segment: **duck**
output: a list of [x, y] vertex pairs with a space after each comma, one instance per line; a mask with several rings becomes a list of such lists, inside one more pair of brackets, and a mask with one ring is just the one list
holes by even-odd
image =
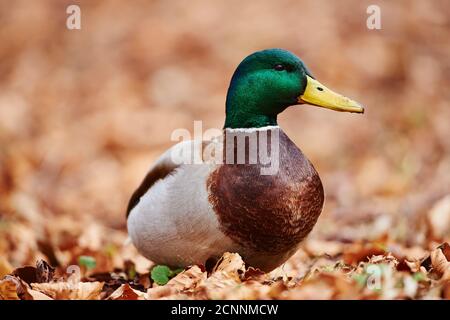
[[268, 272], [285, 263], [298, 249], [303, 239], [311, 232], [321, 213], [324, 202], [324, 189], [320, 178], [312, 163], [278, 125], [277, 116], [289, 107], [308, 105], [344, 112], [363, 113], [365, 108], [359, 103], [333, 91], [315, 79], [302, 60], [290, 51], [274, 48], [255, 52], [243, 59], [232, 76], [226, 97], [224, 126], [219, 136], [209, 140], [200, 141], [194, 140], [181, 141], [170, 148], [157, 159], [129, 200], [127, 211], [127, 226], [129, 237], [139, 253], [156, 264], [165, 265], [178, 268], [193, 265], [203, 265], [219, 259], [226, 252], [238, 253], [247, 265]]

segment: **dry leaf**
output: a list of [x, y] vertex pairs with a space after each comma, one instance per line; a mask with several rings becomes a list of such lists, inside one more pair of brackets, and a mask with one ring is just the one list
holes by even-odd
[[216, 271], [209, 277], [198, 286], [201, 290], [203, 289], [205, 293], [207, 298], [212, 299], [225, 299], [230, 294], [229, 292], [237, 287], [241, 284], [241, 280], [238, 274], [233, 272], [220, 271]]
[[443, 298], [449, 300], [450, 300], [450, 281], [448, 281], [444, 283], [443, 288]]
[[199, 284], [200, 290], [204, 290], [207, 297], [211, 299], [224, 299], [230, 295], [230, 291], [237, 287], [241, 283], [241, 279], [245, 274], [245, 264], [239, 254], [227, 252], [219, 259], [210, 276]]
[[413, 261], [404, 260], [405, 263], [411, 271], [412, 272], [419, 272], [420, 270], [421, 265], [419, 260]]
[[205, 280], [207, 276], [206, 272], [201, 270], [199, 266], [192, 266], [177, 275], [169, 281], [166, 285], [147, 289], [146, 298], [149, 299], [157, 299], [166, 298], [170, 296], [174, 297], [179, 294], [186, 290], [194, 290], [198, 284]]
[[165, 286], [170, 286], [179, 291], [190, 289], [194, 289], [201, 281], [205, 280], [207, 276], [206, 272], [201, 270], [198, 266], [193, 266], [180, 273], [170, 280]]
[[218, 261], [212, 272], [213, 273], [219, 271], [237, 273], [235, 274], [242, 275], [245, 271], [245, 264], [240, 255], [236, 253], [231, 253], [227, 252], [223, 254], [223, 255]]
[[323, 241], [315, 239], [308, 239], [305, 244], [304, 247], [305, 251], [309, 254], [313, 256], [321, 256], [326, 254], [327, 255], [334, 256], [338, 254], [342, 253], [344, 245], [340, 242], [334, 241]]
[[431, 252], [431, 260], [434, 271], [435, 269], [439, 275], [442, 275], [442, 280], [447, 281], [445, 280], [450, 280], [450, 263], [445, 256], [440, 248], [437, 248]]
[[37, 261], [36, 266], [36, 279], [38, 283], [49, 282], [53, 280], [55, 270], [56, 269], [51, 266], [44, 260], [41, 259]]
[[35, 283], [50, 282], [53, 278], [55, 269], [48, 264], [48, 263], [41, 259], [39, 259], [36, 264], [36, 267], [30, 266], [26, 266], [19, 268], [15, 269], [12, 273], [12, 275], [16, 276], [28, 284]]
[[[337, 298], [337, 287], [334, 286], [338, 280], [333, 276], [328, 274], [318, 274], [314, 276], [314, 277], [304, 281], [290, 290], [283, 292], [280, 298], [284, 299], [295, 300], [328, 300], [332, 299]], [[340, 283], [340, 287], [344, 286]]]
[[5, 257], [1, 256], [0, 257], [0, 279], [9, 274], [13, 271], [13, 267], [11, 265], [6, 259]]
[[28, 292], [31, 296], [33, 300], [53, 300], [53, 299], [39, 291], [31, 289], [28, 289]]
[[28, 291], [29, 291], [29, 288], [27, 284], [19, 278], [18, 278], [14, 276], [8, 275], [1, 281], [4, 282], [2, 281], [6, 282], [4, 284], [5, 294], [13, 294], [11, 295], [12, 299], [15, 295], [10, 292], [11, 287], [11, 284], [14, 284], [17, 297], [22, 300], [32, 300], [32, 298]]
[[17, 293], [17, 282], [12, 279], [14, 278], [10, 277], [7, 277], [0, 281], [0, 300], [20, 300]]
[[[263, 284], [257, 281], [251, 280], [242, 285], [235, 286], [235, 285], [222, 288], [216, 291], [207, 290], [206, 294], [208, 298], [212, 299], [239, 300], [246, 300], [269, 299], [270, 297], [271, 287]], [[272, 291], [276, 293], [276, 290]]]
[[431, 209], [428, 213], [427, 217], [430, 228], [432, 235], [435, 239], [441, 239], [450, 234], [450, 195], [447, 196], [438, 201]]
[[257, 268], [251, 267], [249, 267], [245, 272], [243, 276], [243, 280], [245, 281], [250, 280], [263, 280], [266, 274], [266, 273]]
[[147, 291], [145, 298], [149, 300], [160, 299], [168, 297], [174, 295], [178, 294], [180, 292], [175, 288], [170, 286], [164, 285], [166, 286], [160, 286], [153, 288], [149, 288]]
[[52, 283], [32, 283], [31, 285], [32, 289], [39, 291], [54, 299], [59, 300], [96, 300], [100, 298], [100, 294], [103, 287], [104, 282], [80, 282], [76, 283], [70, 282], [54, 282]]
[[132, 289], [129, 284], [123, 284], [110, 295], [107, 299], [108, 300], [134, 300], [143, 299], [145, 295], [145, 293], [137, 290]]
[[447, 260], [448, 261], [450, 261], [450, 247], [449, 243], [446, 242], [442, 244], [437, 248], [441, 249]]
[[351, 264], [355, 265], [362, 261], [366, 261], [370, 258], [375, 255], [381, 255], [385, 254], [385, 250], [384, 250], [378, 246], [371, 245], [366, 245], [356, 244], [351, 248], [344, 253], [343, 259], [346, 264]]
[[15, 269], [12, 273], [12, 275], [16, 276], [24, 281], [29, 284], [37, 282], [37, 271], [35, 267], [31, 266], [26, 266]]

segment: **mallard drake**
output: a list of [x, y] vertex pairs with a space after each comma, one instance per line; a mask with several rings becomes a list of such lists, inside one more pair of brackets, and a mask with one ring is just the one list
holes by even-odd
[[[269, 49], [252, 53], [241, 62], [232, 77], [226, 99], [226, 116], [222, 137], [199, 143], [194, 140], [181, 142], [169, 149], [156, 161], [141, 184], [131, 197], [127, 211], [127, 225], [131, 240], [141, 254], [156, 263], [176, 267], [205, 263], [218, 258], [225, 252], [238, 252], [247, 264], [267, 272], [279, 266], [295, 253], [301, 241], [313, 228], [322, 210], [324, 199], [324, 191], [318, 173], [310, 162], [277, 124], [277, 115], [290, 106], [305, 104], [346, 112], [363, 113], [364, 109], [360, 104], [330, 90], [315, 79], [300, 59], [291, 52], [280, 49]], [[262, 161], [263, 150], [273, 161]], [[202, 161], [192, 162], [197, 157]]]

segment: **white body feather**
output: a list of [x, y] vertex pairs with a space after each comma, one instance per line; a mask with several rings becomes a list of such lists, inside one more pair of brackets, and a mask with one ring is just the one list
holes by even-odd
[[[183, 164], [176, 167], [172, 173], [155, 183], [141, 198], [139, 202], [131, 211], [128, 218], [128, 231], [133, 243], [141, 254], [156, 263], [177, 266], [184, 266], [194, 264], [204, 264], [208, 258], [220, 256], [223, 252], [237, 250], [236, 244], [220, 230], [217, 216], [208, 200], [207, 181], [208, 176], [214, 169], [216, 165], [212, 163], [203, 163], [201, 164]], [[163, 163], [171, 165], [171, 154], [192, 143], [192, 141], [180, 143], [174, 146], [159, 158], [154, 167], [159, 164]]]

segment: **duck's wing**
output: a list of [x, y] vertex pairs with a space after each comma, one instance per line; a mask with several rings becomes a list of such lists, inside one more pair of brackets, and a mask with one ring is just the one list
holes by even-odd
[[162, 155], [149, 171], [144, 179], [139, 186], [133, 193], [129, 201], [126, 213], [127, 218], [133, 208], [139, 203], [140, 199], [150, 188], [157, 181], [164, 178], [179, 166], [177, 165], [165, 157], [164, 158], [165, 154]]
[[[195, 148], [196, 145], [192, 139], [188, 141], [180, 142], [169, 149], [161, 155], [150, 169], [146, 176], [139, 186], [132, 195], [129, 201], [126, 213], [126, 217], [128, 217], [131, 211], [139, 202], [141, 198], [156, 182], [165, 178], [172, 173], [183, 164], [188, 163], [192, 163], [194, 152], [200, 152], [200, 156], [202, 156], [200, 150]], [[208, 145], [211, 141], [202, 141], [202, 148]]]

